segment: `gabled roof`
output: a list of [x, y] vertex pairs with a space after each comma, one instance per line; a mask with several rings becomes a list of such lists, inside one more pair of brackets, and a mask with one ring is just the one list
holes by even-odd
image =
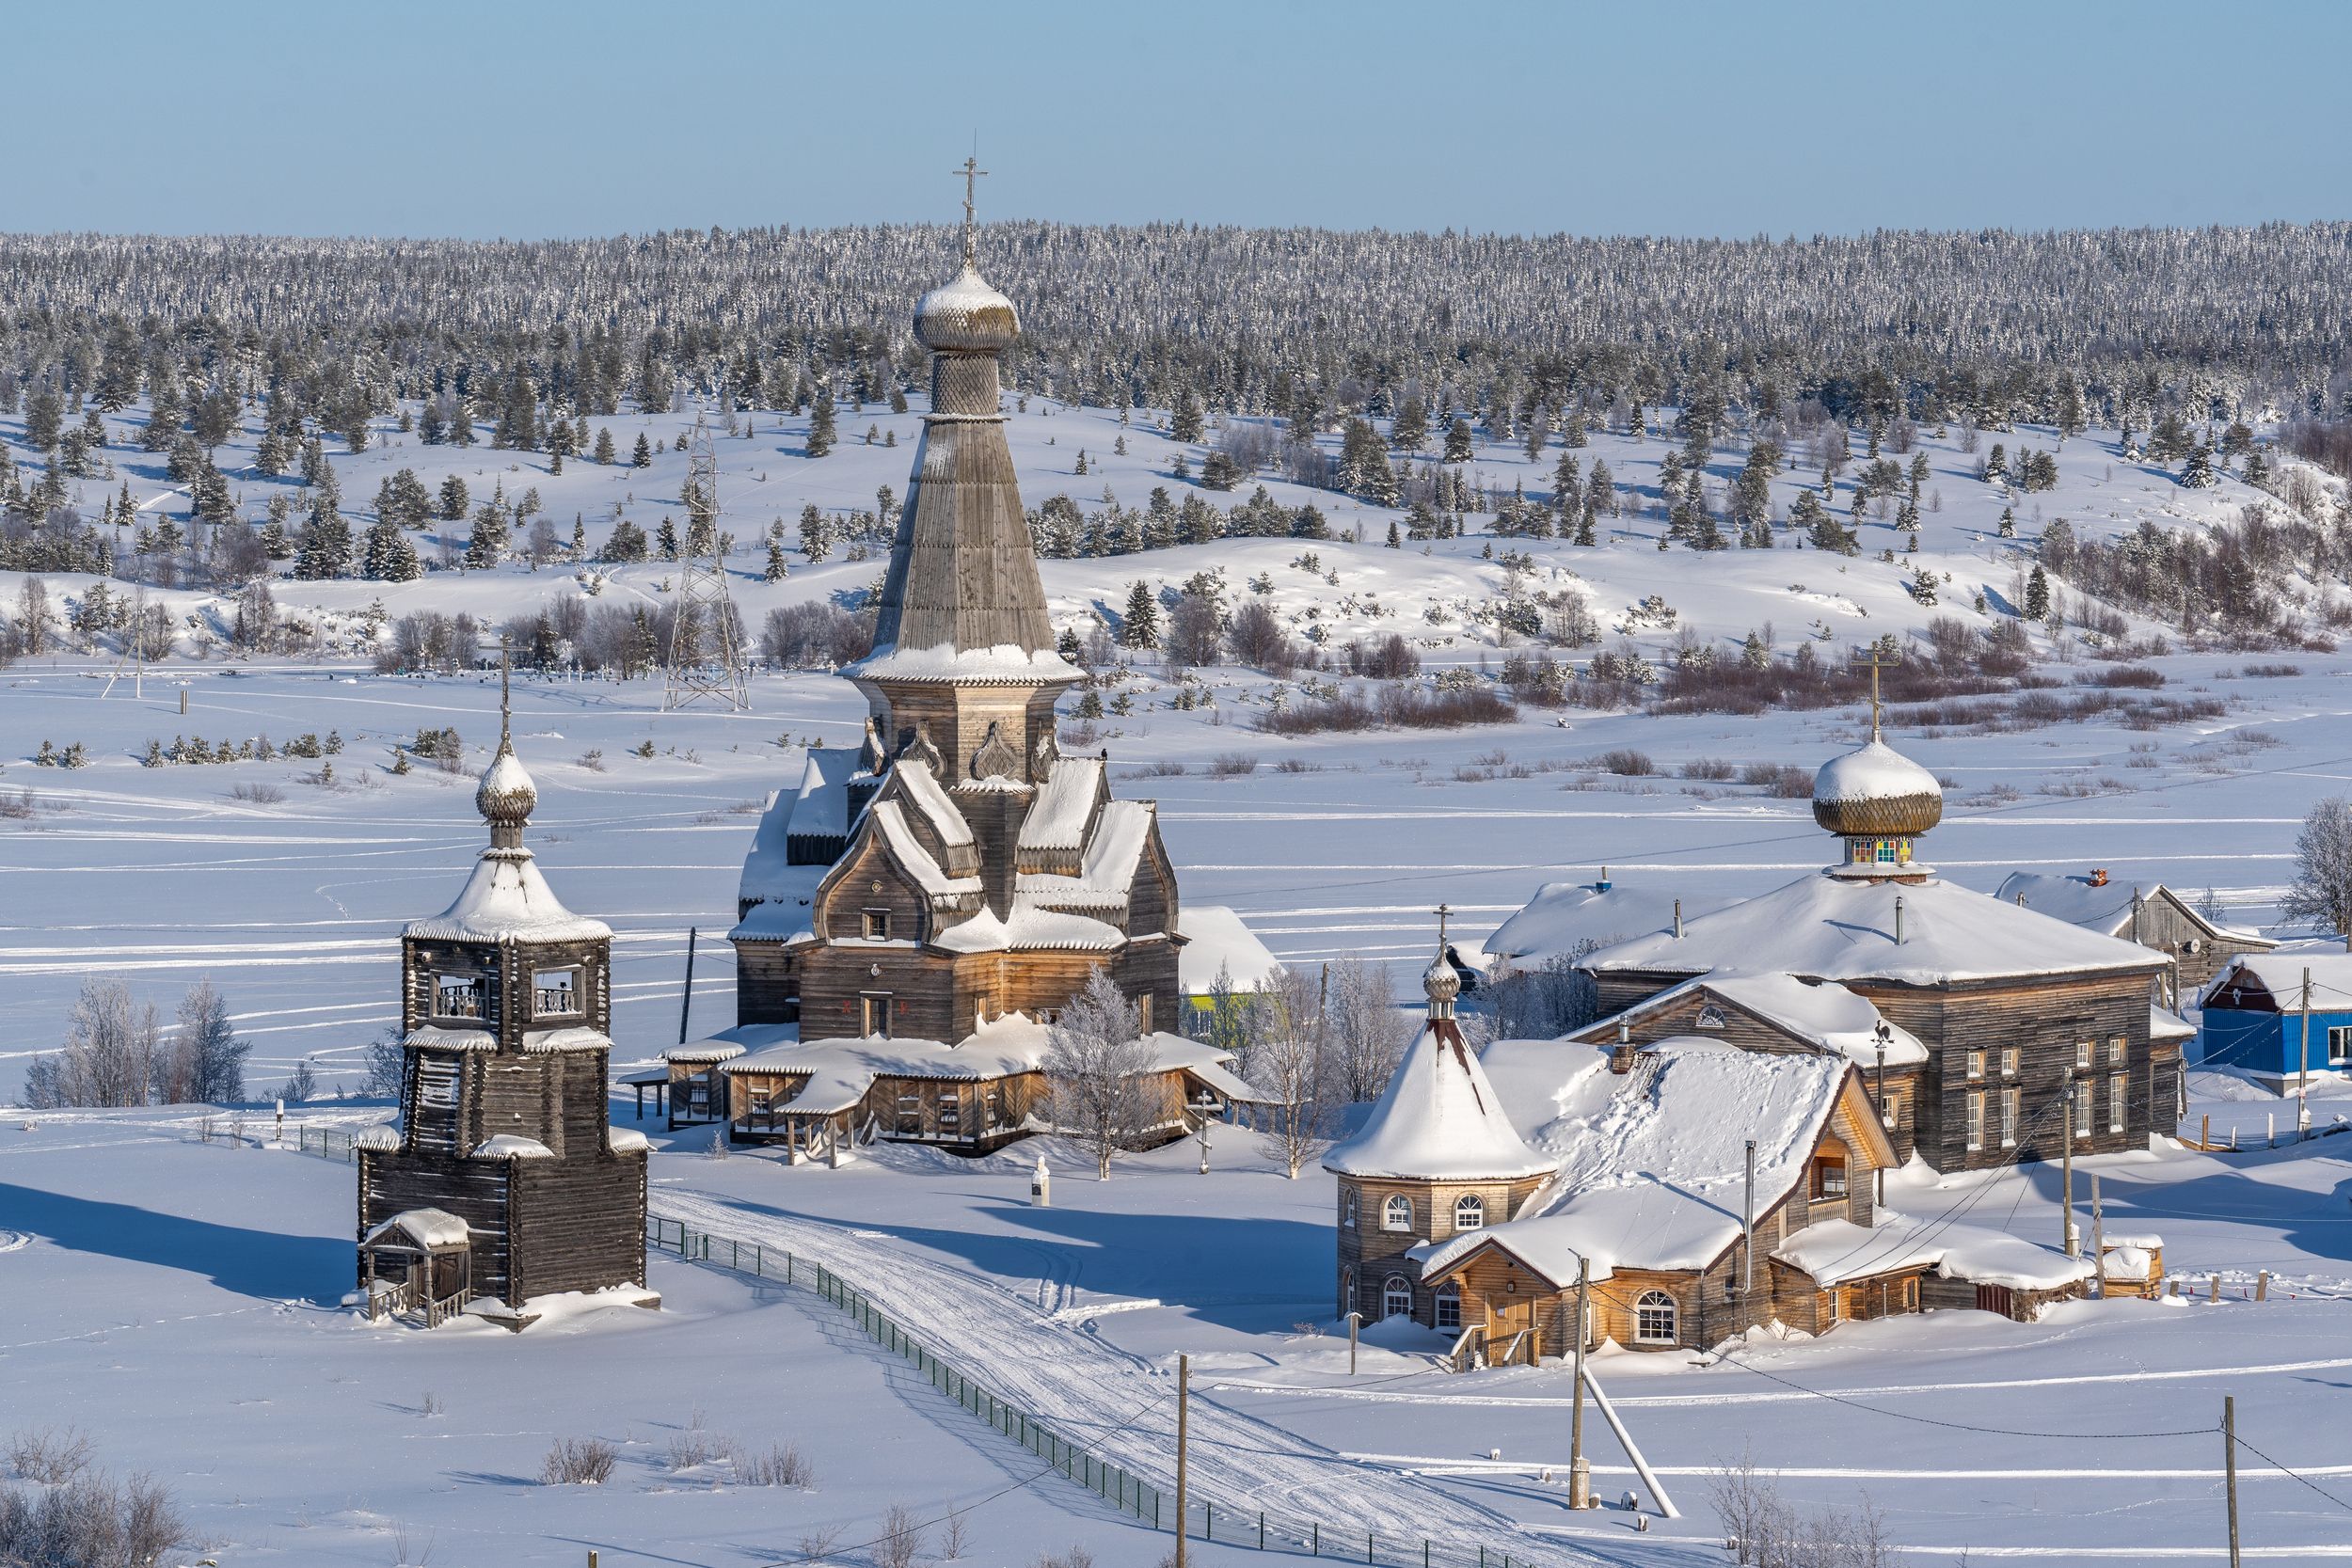
[[1620, 1021], [1630, 1022], [1666, 1009], [1695, 995], [1711, 995], [1756, 1016], [1797, 1041], [1820, 1051], [1841, 1053], [1860, 1066], [1877, 1065], [1877, 1026], [1885, 1022], [1889, 1033], [1884, 1061], [1890, 1067], [1916, 1066], [1928, 1060], [1927, 1048], [1913, 1033], [1891, 1022], [1866, 998], [1835, 982], [1804, 980], [1788, 974], [1717, 972], [1681, 983], [1573, 1033], [1572, 1038], [1592, 1041], [1612, 1041]]
[[[1762, 895], [1685, 922], [1683, 937], [1660, 932], [1605, 948], [1586, 958], [1580, 966], [1596, 974], [1629, 973], [1695, 975], [1718, 972], [1781, 972], [1807, 978], [1927, 985], [2062, 974], [2155, 971], [2167, 960], [2152, 951], [1931, 877], [1910, 881], [1865, 880], [1815, 872]], [[1897, 900], [1903, 914], [1902, 940], [1896, 941]]]
[[2209, 936], [2266, 949], [2277, 944], [2254, 930], [2223, 925], [2203, 914], [2185, 898], [2161, 882], [2135, 884], [2113, 880], [2096, 885], [2089, 876], [2012, 872], [1999, 886], [1996, 897], [2105, 934], [2129, 939], [2135, 899], [2152, 901], [2163, 896]]
[[1948, 1214], [1921, 1218], [1881, 1211], [1880, 1223], [1868, 1228], [1840, 1218], [1810, 1225], [1786, 1240], [1771, 1256], [1802, 1271], [1824, 1291], [1854, 1279], [1930, 1268], [1940, 1277], [2026, 1290], [2054, 1290], [2090, 1276], [2095, 1268], [2089, 1259], [2069, 1259], [2056, 1248], [1987, 1227], [1950, 1221]]
[[1280, 962], [1232, 908], [1186, 903], [1180, 911], [1177, 933], [1185, 940], [1179, 953], [1179, 990], [1188, 996], [1207, 995], [1215, 987], [1220, 971], [1229, 974], [1234, 991], [1244, 993], [1271, 984]]
[[1017, 874], [1015, 911], [1025, 905], [1041, 909], [1103, 911], [1126, 909], [1141, 856], [1153, 824], [1155, 809], [1153, 802], [1114, 800], [1104, 803], [1082, 849], [1079, 871], [1075, 876], [1033, 872]]
[[883, 788], [907, 801], [950, 851], [973, 845], [973, 834], [968, 822], [935, 779], [927, 765], [902, 758], [890, 771]]
[[1104, 765], [1099, 758], [1061, 757], [1055, 761], [1022, 824], [1016, 844], [1021, 850], [1076, 850], [1082, 847], [1092, 809], [1103, 789]]
[[982, 892], [979, 877], [950, 877], [924, 847], [903, 816], [898, 800], [883, 800], [871, 803], [864, 820], [879, 832], [890, 856], [933, 902], [952, 900]]
[[2312, 986], [2312, 1012], [2352, 1012], [2352, 952], [2298, 949], [2235, 956], [2207, 985], [2200, 998], [2200, 1006], [2226, 1008], [2239, 1005], [2238, 991], [2258, 1007], [2265, 998], [2280, 1011], [2300, 1012], [2302, 971], [2310, 970]]
[[1345, 1176], [1409, 1180], [1507, 1180], [1549, 1173], [1558, 1162], [1522, 1140], [1477, 1057], [1470, 1052], [1452, 1018], [1431, 1019], [1409, 1046], [1357, 1135], [1334, 1146], [1323, 1160], [1324, 1168]]
[[794, 789], [771, 794], [755, 832], [754, 840], [744, 861], [739, 892], [740, 902], [758, 902], [771, 897], [803, 867], [791, 863], [789, 842], [794, 837], [820, 839], [845, 838], [850, 831], [847, 784], [860, 769], [860, 748], [809, 748], [801, 778]]
[[[1631, 1073], [1611, 1073], [1605, 1049], [1552, 1042], [1500, 1041], [1488, 1054], [1504, 1056], [1500, 1074], [1518, 1088], [1519, 1116], [1543, 1119], [1529, 1140], [1556, 1157], [1558, 1172], [1510, 1222], [1454, 1238], [1422, 1253], [1424, 1278], [1453, 1268], [1481, 1246], [1495, 1246], [1557, 1287], [1575, 1282], [1580, 1257], [1590, 1259], [1594, 1278], [1607, 1278], [1616, 1268], [1687, 1270], [1709, 1267], [1741, 1233], [1745, 1190], [1745, 1139], [1756, 1139], [1757, 1212], [1788, 1198], [1807, 1179], [1810, 1161], [1842, 1100], [1867, 1147], [1854, 1152], [1871, 1166], [1893, 1164], [1894, 1155], [1851, 1064], [1839, 1056], [1750, 1053], [1715, 1041], [1684, 1037], [1661, 1041], [1638, 1053]], [[1527, 1091], [1548, 1080], [1549, 1094]]]

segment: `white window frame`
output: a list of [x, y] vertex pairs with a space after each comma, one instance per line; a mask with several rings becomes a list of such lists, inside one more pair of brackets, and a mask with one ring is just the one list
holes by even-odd
[[1986, 1053], [1981, 1049], [1971, 1049], [1965, 1054], [1965, 1071], [1969, 1082], [1980, 1082], [1984, 1077]]
[[1883, 1127], [1890, 1132], [1897, 1130], [1900, 1119], [1902, 1098], [1899, 1092], [1890, 1092], [1883, 1096], [1881, 1117]]
[[1435, 1291], [1433, 1315], [1436, 1327], [1441, 1331], [1458, 1332], [1462, 1326], [1461, 1296], [1458, 1286], [1450, 1280]]
[[2128, 1041], [2126, 1037], [2117, 1036], [2110, 1037], [2108, 1042], [2107, 1064], [2111, 1067], [2124, 1067], [2128, 1061]]
[[[1386, 1277], [1382, 1285], [1381, 1307], [1381, 1319], [1401, 1315], [1410, 1317], [1412, 1304], [1410, 1285], [1402, 1275], [1392, 1275]], [[1398, 1305], [1401, 1296], [1402, 1306]]]
[[1833, 1287], [1822, 1293], [1823, 1304], [1820, 1320], [1824, 1328], [1837, 1324], [1844, 1321], [1842, 1292], [1839, 1288]]
[[2123, 1132], [2126, 1129], [2128, 1077], [2127, 1071], [2117, 1071], [2110, 1074], [2107, 1081], [2108, 1118], [2107, 1128], [2110, 1132]]
[[2088, 1070], [2092, 1067], [2095, 1048], [2094, 1041], [2088, 1037], [2081, 1037], [2076, 1041], [2074, 1065], [2077, 1070]]
[[1653, 1289], [1643, 1292], [1635, 1303], [1633, 1314], [1636, 1344], [1678, 1344], [1679, 1308], [1672, 1295], [1661, 1290]]
[[2017, 1046], [2003, 1047], [2000, 1053], [2000, 1065], [2001, 1076], [2005, 1079], [2012, 1079], [2017, 1076], [2020, 1061], [2020, 1051]]
[[1410, 1198], [1403, 1195], [1392, 1195], [1383, 1202], [1382, 1229], [1387, 1232], [1410, 1233], [1413, 1228], [1413, 1204]]
[[1970, 1152], [1980, 1150], [1983, 1147], [1985, 1113], [1985, 1097], [1982, 1090], [1975, 1090], [1968, 1093], [1965, 1100], [1964, 1121], [1965, 1148]]
[[2072, 1126], [2073, 1135], [2076, 1140], [2091, 1137], [2094, 1118], [2091, 1082], [2078, 1081], [2076, 1097], [2073, 1108]]
[[2329, 1026], [2327, 1031], [2328, 1064], [2332, 1068], [2352, 1065], [2352, 1026]]
[[1485, 1218], [1483, 1199], [1476, 1194], [1466, 1194], [1456, 1198], [1454, 1207], [1454, 1228], [1458, 1231], [1484, 1229]]
[[2001, 1121], [2001, 1148], [2015, 1148], [2021, 1116], [2021, 1091], [2011, 1088], [2002, 1090], [1999, 1111]]
[[1343, 1194], [1341, 1222], [1343, 1228], [1353, 1229], [1359, 1227], [1359, 1195], [1352, 1190]]

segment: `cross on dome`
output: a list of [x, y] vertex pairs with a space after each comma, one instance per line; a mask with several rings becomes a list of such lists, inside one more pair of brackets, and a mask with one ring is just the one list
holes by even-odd
[[978, 168], [976, 156], [967, 158], [961, 169], [953, 172], [962, 175], [966, 187], [963, 202], [962, 261], [967, 267], [975, 265], [977, 253], [975, 201], [977, 178], [986, 176], [990, 171]]

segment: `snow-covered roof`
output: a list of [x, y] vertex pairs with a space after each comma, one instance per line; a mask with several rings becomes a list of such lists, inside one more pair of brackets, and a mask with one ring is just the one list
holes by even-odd
[[1408, 1047], [1358, 1134], [1332, 1147], [1323, 1161], [1324, 1168], [1353, 1177], [1415, 1180], [1504, 1180], [1549, 1173], [1558, 1161], [1523, 1141], [1476, 1055], [1470, 1052], [1451, 1019], [1431, 1019]]
[[723, 1062], [744, 1053], [748, 1043], [738, 1037], [743, 1031], [739, 1030], [684, 1043], [664, 1050], [661, 1053], [664, 1060], [669, 1063], [697, 1066]]
[[2258, 988], [2271, 998], [2280, 1011], [2300, 1012], [2303, 970], [2311, 971], [2313, 1013], [2352, 1011], [2352, 953], [2294, 949], [2280, 952], [2236, 955], [2207, 985], [2200, 998], [2200, 1006], [2227, 1008], [2236, 1004], [2233, 991]]
[[1279, 966], [1279, 961], [1231, 907], [1186, 903], [1180, 911], [1177, 933], [1186, 940], [1178, 956], [1180, 990], [1188, 996], [1205, 996], [1212, 990], [1221, 971], [1229, 974], [1232, 987], [1238, 993], [1270, 986]]
[[1075, 876], [1030, 872], [1019, 873], [1016, 881], [1016, 910], [1025, 902], [1038, 908], [1080, 909], [1123, 909], [1128, 903], [1140, 857], [1154, 817], [1154, 806], [1149, 801], [1111, 800], [1104, 803], [1091, 833], [1086, 840], [1079, 871]]
[[401, 1212], [374, 1227], [365, 1235], [363, 1245], [405, 1243], [424, 1249], [462, 1245], [470, 1239], [467, 1222], [443, 1210], [429, 1207]]
[[802, 864], [765, 874], [761, 880], [762, 901], [753, 904], [728, 934], [730, 941], [787, 942], [813, 934], [813, 901], [817, 890], [831, 868], [831, 864]]
[[1030, 654], [1014, 642], [960, 650], [952, 644], [943, 643], [922, 648], [878, 647], [873, 654], [843, 668], [841, 674], [853, 679], [930, 680], [972, 684], [1023, 685], [1050, 682], [1074, 683], [1083, 675], [1049, 645]]
[[609, 1150], [617, 1154], [650, 1151], [650, 1141], [644, 1132], [634, 1129], [607, 1127], [607, 1146]]
[[[1660, 932], [1603, 949], [1585, 958], [1581, 966], [1597, 974], [1633, 972], [1686, 974], [1777, 972], [1829, 980], [1881, 980], [1921, 986], [2019, 976], [2157, 969], [2165, 959], [2146, 949], [1931, 877], [1909, 882], [1852, 879], [1826, 872], [1811, 874], [1762, 895], [1685, 922], [1684, 937]], [[1903, 906], [1903, 940], [1895, 941], [1897, 900]]]
[[2104, 1278], [2115, 1280], [2143, 1281], [2149, 1278], [2153, 1261], [2150, 1252], [2135, 1245], [2120, 1244], [2111, 1246], [2103, 1255], [2100, 1260], [2100, 1271]]
[[[2006, 877], [1994, 895], [2003, 901], [2017, 903], [2065, 921], [2113, 936], [2129, 937], [2135, 899], [2149, 900], [2170, 891], [2159, 882], [2134, 884], [2110, 879], [2100, 885], [2088, 876], [2018, 872]], [[2197, 924], [2215, 936], [2268, 946], [2275, 944], [2256, 931], [2222, 924], [2207, 917], [2175, 894], [2174, 900]]]
[[438, 916], [408, 923], [403, 934], [410, 940], [500, 942], [545, 942], [610, 940], [612, 931], [603, 922], [571, 913], [557, 898], [527, 849], [490, 849], [480, 858], [457, 899]]
[[894, 858], [926, 895], [935, 900], [947, 900], [980, 893], [982, 884], [977, 877], [950, 878], [927, 850], [905, 819], [897, 800], [876, 800], [868, 809], [867, 819], [875, 824]]
[[804, 876], [812, 868], [790, 863], [790, 841], [793, 837], [845, 838], [849, 832], [847, 785], [860, 767], [861, 748], [809, 748], [799, 784], [792, 790], [772, 792], [763, 812], [742, 868], [738, 899], [748, 902], [805, 895]]
[[[1671, 889], [1616, 884], [1602, 892], [1596, 884], [1560, 881], [1543, 884], [1526, 906], [1504, 921], [1483, 943], [1488, 954], [1520, 960], [1520, 967], [1534, 967], [1554, 954], [1579, 958], [1591, 950], [1672, 927], [1676, 892]], [[1692, 890], [1702, 896], [1683, 898], [1685, 919], [1724, 906], [1724, 899], [1706, 897], [1704, 887]]]
[[2194, 1037], [2199, 1032], [2199, 1028], [2167, 1008], [2152, 1004], [2150, 1009], [2150, 1037], [2152, 1041], [2171, 1040], [2184, 1040]]
[[397, 1124], [380, 1124], [366, 1129], [355, 1135], [353, 1142], [354, 1148], [373, 1151], [388, 1151], [397, 1149], [402, 1143], [402, 1135]]
[[1596, 1040], [1613, 1038], [1617, 1021], [1642, 1018], [1701, 992], [1713, 995], [1761, 1017], [1791, 1036], [1823, 1051], [1840, 1053], [1863, 1067], [1878, 1064], [1877, 1029], [1883, 1022], [1889, 1030], [1884, 1064], [1894, 1067], [1916, 1066], [1928, 1060], [1927, 1047], [1912, 1033], [1885, 1019], [1869, 1000], [1834, 982], [1804, 980], [1784, 973], [1708, 974], [1675, 986], [1578, 1032], [1581, 1037]]
[[448, 1052], [496, 1052], [498, 1045], [496, 1036], [490, 1031], [475, 1028], [451, 1028], [427, 1024], [411, 1029], [404, 1037], [402, 1042], [405, 1048]]
[[487, 1138], [469, 1151], [469, 1159], [490, 1160], [515, 1158], [538, 1159], [555, 1157], [553, 1150], [542, 1142], [518, 1134], [500, 1133]]
[[1074, 851], [1083, 846], [1086, 828], [1100, 787], [1104, 765], [1099, 758], [1064, 757], [1057, 760], [1023, 821], [1016, 844], [1023, 850], [1062, 849]]
[[1770, 1256], [1803, 1271], [1823, 1289], [1883, 1274], [1931, 1267], [1939, 1277], [2025, 1290], [2052, 1291], [2090, 1276], [2094, 1269], [2088, 1259], [2068, 1258], [2059, 1250], [2001, 1231], [1934, 1217], [1923, 1219], [1880, 1211], [1877, 1226], [1866, 1227], [1842, 1219], [1816, 1223], [1795, 1233]]
[[930, 825], [945, 846], [952, 848], [969, 846], [974, 842], [970, 825], [928, 768], [919, 763], [901, 763], [891, 769], [891, 776], [903, 795]]
[[566, 1026], [553, 1029], [524, 1031], [521, 1049], [528, 1054], [549, 1054], [593, 1051], [611, 1051], [613, 1042], [600, 1031], [581, 1026]]
[[[1580, 1258], [1590, 1259], [1594, 1277], [1606, 1278], [1617, 1268], [1680, 1270], [1708, 1267], [1740, 1235], [1745, 1190], [1745, 1139], [1756, 1140], [1756, 1191], [1759, 1210], [1778, 1202], [1806, 1179], [1810, 1159], [1855, 1070], [1842, 1056], [1749, 1053], [1716, 1041], [1683, 1037], [1661, 1041], [1642, 1053], [1627, 1075], [1608, 1072], [1606, 1048], [1546, 1042], [1499, 1042], [1508, 1066], [1502, 1076], [1523, 1096], [1514, 1115], [1537, 1124], [1529, 1141], [1556, 1160], [1557, 1173], [1511, 1221], [1426, 1249], [1425, 1278], [1462, 1260], [1477, 1246], [1493, 1244], [1555, 1285], [1575, 1280]], [[1866, 1137], [1876, 1125], [1853, 1087]], [[1527, 1092], [1549, 1077], [1549, 1094]]]
[[934, 931], [930, 944], [951, 952], [969, 953], [1019, 950], [1109, 951], [1121, 946], [1128, 938], [1117, 927], [1088, 916], [1028, 905], [1017, 898], [1011, 916], [1000, 918], [984, 906], [966, 919]]

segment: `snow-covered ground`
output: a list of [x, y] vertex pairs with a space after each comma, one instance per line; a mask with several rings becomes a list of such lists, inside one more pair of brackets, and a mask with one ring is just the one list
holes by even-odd
[[[1635, 1537], [1623, 1512], [1572, 1518], [1536, 1471], [1566, 1461], [1566, 1377], [1552, 1368], [1451, 1376], [1406, 1345], [1367, 1348], [1355, 1379], [1330, 1325], [1332, 1189], [1320, 1172], [1285, 1182], [1240, 1133], [1222, 1134], [1205, 1178], [1189, 1145], [1127, 1162], [1103, 1185], [1063, 1162], [1053, 1210], [1026, 1206], [1026, 1150], [975, 1164], [894, 1149], [842, 1171], [701, 1157], [708, 1131], [656, 1139], [656, 1209], [831, 1259], [893, 1309], [1152, 1474], [1164, 1470], [1175, 1354], [1196, 1355], [1203, 1485], [1222, 1506], [1305, 1507], [1524, 1534], [1534, 1560], [1715, 1561], [1706, 1470], [1751, 1451], [1804, 1507], [1851, 1507], [1865, 1491], [1917, 1561], [2028, 1553], [2053, 1561], [2221, 1556], [2219, 1399], [2234, 1395], [2247, 1439], [2347, 1497], [2348, 1134], [2280, 1149], [2098, 1160], [2110, 1229], [2161, 1233], [2173, 1273], [2225, 1281], [2221, 1305], [2080, 1304], [2025, 1327], [1963, 1313], [1849, 1326], [1820, 1341], [1759, 1341], [1721, 1366], [1613, 1354], [1601, 1373], [1687, 1515]], [[813, 1298], [656, 1259], [664, 1309], [588, 1308], [523, 1335], [369, 1329], [333, 1307], [351, 1273], [348, 1166], [187, 1140], [192, 1111], [11, 1117], [0, 1132], [0, 1425], [83, 1424], [107, 1465], [154, 1470], [224, 1563], [398, 1560], [450, 1562], [778, 1562], [829, 1524], [864, 1542], [887, 1506], [973, 1507], [971, 1561], [1015, 1566], [1084, 1539], [1103, 1563], [1157, 1562], [1155, 1542], [991, 1434]], [[449, 903], [484, 838], [471, 786], [496, 726], [496, 678], [378, 678], [356, 654], [302, 662], [180, 658], [108, 689], [103, 649], [0, 670], [0, 784], [14, 815], [0, 816], [0, 1099], [11, 1095], [89, 978], [119, 978], [165, 1010], [199, 976], [225, 991], [263, 1093], [301, 1059], [356, 1088], [361, 1052], [393, 1019], [397, 926]], [[1829, 857], [1806, 803], [1682, 770], [1705, 759], [1813, 766], [1860, 736], [1852, 709], [1754, 718], [1544, 711], [1473, 731], [1271, 736], [1252, 725], [1276, 683], [1245, 669], [1209, 670], [1216, 706], [1175, 709], [1149, 660], [1129, 683], [1135, 711], [1098, 723], [1120, 794], [1154, 797], [1187, 899], [1233, 905], [1287, 961], [1359, 955], [1419, 966], [1441, 900], [1475, 937], [1551, 879], [1590, 878], [1706, 904], [1776, 887]], [[1434, 664], [1497, 656], [1496, 632], [1462, 612], [1502, 584], [1486, 547], [1528, 549], [1550, 587], [1587, 586], [1607, 626], [1656, 593], [1724, 648], [1771, 621], [1785, 646], [1820, 621], [1830, 654], [2007, 594], [2040, 512], [2090, 532], [2214, 519], [2251, 496], [2237, 483], [2190, 493], [2079, 436], [2059, 451], [2060, 488], [2019, 505], [2020, 540], [1994, 537], [2001, 499], [1942, 441], [1918, 559], [1874, 524], [1856, 561], [1808, 551], [1659, 552], [1645, 517], [1597, 548], [1470, 539], [1386, 550], [1387, 513], [1275, 484], [1366, 543], [1254, 540], [1043, 566], [1057, 621], [1215, 565], [1236, 594], [1261, 577], [1294, 626], [1411, 636]], [[2233, 922], [2273, 926], [2303, 813], [2352, 779], [2344, 656], [2175, 654], [2151, 660], [2171, 695], [2217, 698], [2221, 716], [2139, 731], [2116, 721], [1890, 737], [1948, 783], [1947, 816], [1921, 850], [1952, 879], [1989, 892], [2011, 870], [2084, 871], [2212, 893]], [[675, 1036], [689, 928], [699, 927], [691, 1026], [731, 1022], [734, 882], [760, 800], [799, 775], [803, 742], [854, 737], [863, 705], [830, 675], [756, 675], [750, 714], [660, 713], [659, 683], [518, 679], [515, 739], [541, 791], [530, 843], [564, 902], [614, 926], [617, 1063], [645, 1060]], [[843, 414], [844, 448], [812, 464], [789, 421], [721, 445], [730, 527], [746, 538], [807, 499], [850, 508], [905, 482], [916, 417]], [[540, 490], [561, 524], [675, 496], [684, 454], [644, 471], [387, 439], [336, 464], [356, 500], [395, 467]], [[1032, 408], [1011, 423], [1025, 495], [1141, 504], [1178, 449], [1099, 411]], [[507, 567], [410, 583], [278, 583], [291, 610], [511, 612], [577, 586], [569, 569]], [[2243, 1463], [2249, 1547], [2277, 1561], [2352, 1554], [2352, 1517], [2301, 1482]], [[707, 1431], [812, 1452], [817, 1492], [723, 1489], [663, 1460], [700, 1407]], [[2052, 1169], [1904, 1195], [1904, 1209], [2054, 1237]], [[311, 760], [144, 768], [146, 741], [332, 732], [344, 743], [327, 784]], [[864, 591], [882, 562], [835, 560], [764, 585], [747, 553], [733, 587], [754, 626], [770, 605]], [[2292, 1105], [2211, 1073], [2193, 1080], [2190, 1121], [2251, 1147]], [[583, 1434], [626, 1443], [614, 1483], [592, 1492], [534, 1484], [548, 1442]], [[392, 742], [450, 723], [469, 745], [464, 769], [390, 771]], [[1621, 483], [1653, 486], [1662, 441], [1594, 436]], [[1486, 447], [1470, 468], [1544, 491], [1556, 446], [1538, 462]], [[606, 596], [659, 595], [668, 567], [614, 571]], [[1617, 777], [1591, 760], [1624, 746], [1655, 758], [1656, 776]], [[1904, 589], [1918, 562], [1954, 578], [1931, 610]], [[41, 741], [86, 746], [87, 768], [34, 767]], [[148, 457], [113, 447], [137, 495], [162, 494]], [[1604, 1495], [1631, 1483], [1595, 1421]], [[384, 1114], [357, 1104], [295, 1110], [346, 1124]], [[220, 600], [174, 591], [174, 612], [216, 615]], [[2313, 1120], [2352, 1107], [2330, 1085]], [[609, 420], [625, 452], [644, 420]], [[2272, 1300], [2235, 1300], [2265, 1270]]]

